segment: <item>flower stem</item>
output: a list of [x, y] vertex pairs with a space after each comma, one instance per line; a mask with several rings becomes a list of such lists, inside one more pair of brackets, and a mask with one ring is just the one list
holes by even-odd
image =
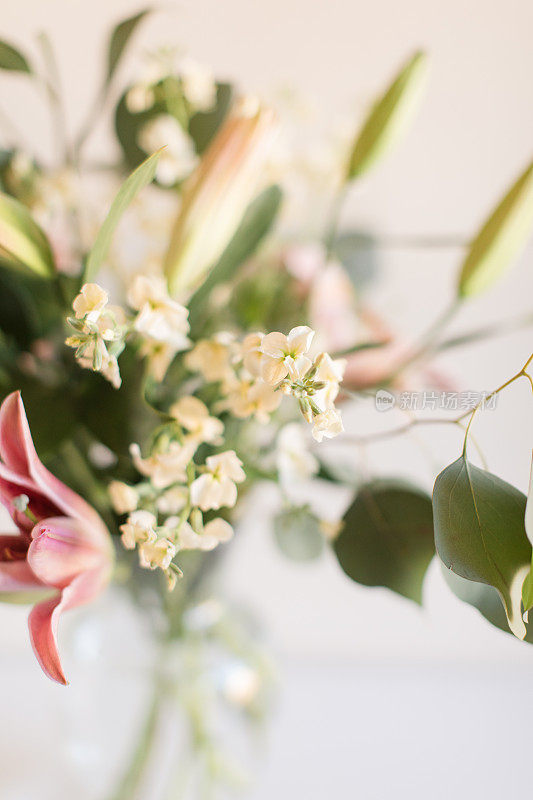
[[151, 755], [157, 734], [159, 718], [164, 694], [160, 686], [160, 681], [156, 680], [151, 701], [132, 757], [128, 766], [118, 785], [108, 800], [134, 800], [144, 776], [145, 770]]
[[328, 225], [326, 231], [324, 238], [324, 245], [326, 253], [326, 261], [331, 257], [336, 241], [342, 208], [347, 194], [348, 186], [347, 182], [343, 182], [336, 192], [333, 198]]
[[447, 307], [444, 310], [432, 324], [422, 337], [420, 346], [404, 360], [388, 377], [387, 382], [393, 381], [404, 369], [430, 354], [437, 346], [440, 335], [457, 312], [461, 305], [462, 301], [460, 298], [455, 298], [451, 304]]

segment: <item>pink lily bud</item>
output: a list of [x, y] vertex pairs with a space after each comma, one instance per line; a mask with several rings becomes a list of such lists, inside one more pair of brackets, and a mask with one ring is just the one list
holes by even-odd
[[43, 466], [35, 450], [20, 393], [15, 391], [6, 398], [0, 408], [0, 502], [6, 507], [19, 530], [19, 535], [0, 535], [0, 601], [3, 593], [35, 593], [36, 599], [46, 594], [33, 608], [29, 616], [30, 639], [36, 656], [44, 672], [53, 680], [63, 685], [67, 683], [61, 666], [56, 639], [59, 617], [63, 611], [91, 601], [106, 587], [111, 575], [114, 553], [109, 532], [97, 512], [73, 491], [62, 483]]
[[261, 108], [253, 98], [243, 98], [232, 112], [210, 145], [184, 187], [180, 211], [174, 227], [164, 266], [171, 296], [185, 295], [199, 286], [208, 270], [218, 259], [234, 234], [255, 191], [277, 128], [276, 116], [272, 110]]

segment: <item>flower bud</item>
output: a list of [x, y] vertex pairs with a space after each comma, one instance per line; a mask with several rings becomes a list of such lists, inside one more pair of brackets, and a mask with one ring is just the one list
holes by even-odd
[[199, 165], [187, 181], [183, 191], [181, 208], [174, 227], [164, 266], [171, 293], [174, 297], [187, 294], [199, 286], [207, 273], [221, 255], [237, 228], [247, 207], [253, 196], [277, 127], [275, 115], [271, 110], [262, 108], [248, 98], [241, 101], [230, 115], [203, 156]]

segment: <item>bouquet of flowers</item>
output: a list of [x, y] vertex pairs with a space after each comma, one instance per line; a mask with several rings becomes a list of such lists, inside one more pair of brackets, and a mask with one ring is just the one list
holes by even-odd
[[[43, 87], [55, 125], [58, 157], [50, 163], [36, 158], [12, 124], [0, 154], [0, 477], [0, 499], [14, 522], [14, 532], [0, 537], [0, 601], [30, 603], [29, 630], [34, 654], [48, 678], [67, 684], [57, 640], [59, 619], [63, 611], [91, 602], [113, 579], [129, 593], [164, 645], [187, 638], [192, 611], [199, 609], [212, 573], [238, 528], [239, 508], [262, 482], [278, 485], [281, 509], [273, 516], [273, 533], [282, 551], [293, 561], [317, 558], [330, 547], [345, 574], [360, 584], [384, 587], [420, 603], [424, 573], [437, 552], [452, 591], [479, 610], [490, 623], [529, 641], [527, 612], [533, 605], [531, 570], [532, 505], [520, 491], [471, 461], [467, 452], [473, 420], [514, 380], [532, 381], [529, 356], [500, 387], [461, 406], [431, 362], [436, 354], [499, 333], [491, 327], [446, 340], [444, 330], [459, 308], [493, 284], [514, 261], [533, 227], [533, 165], [524, 171], [466, 247], [454, 299], [419, 342], [400, 342], [365, 300], [365, 286], [372, 277], [362, 266], [361, 252], [372, 240], [340, 228], [341, 204], [353, 185], [393, 148], [413, 115], [425, 84], [427, 58], [414, 53], [372, 107], [359, 129], [308, 148], [291, 138], [282, 113], [216, 79], [208, 69], [168, 49], [150, 55], [141, 77], [117, 92], [118, 67], [131, 38], [149, 12], [144, 11], [117, 25], [110, 35], [105, 76], [87, 121], [73, 138], [66, 133], [60, 82], [49, 41], [41, 36], [42, 68], [7, 42], [0, 42], [0, 70]], [[358, 446], [409, 431], [422, 423], [463, 428], [464, 442], [455, 461], [437, 475], [433, 495], [395, 475], [386, 480], [366, 475]], [[262, 708], [259, 686], [268, 671], [241, 629], [228, 636], [228, 620], [219, 616], [204, 627], [205, 638], [236, 649], [257, 675], [245, 705], [252, 716]], [[291, 488], [305, 479], [318, 492], [333, 484], [351, 488], [352, 499], [336, 518], [323, 519], [310, 504], [297, 501]], [[102, 107], [118, 93], [113, 117], [119, 158], [104, 164], [86, 158], [87, 144]], [[399, 391], [405, 424], [361, 436], [348, 428], [360, 404], [394, 405]], [[446, 416], [418, 417], [408, 403], [408, 390], [414, 386], [448, 395]], [[301, 216], [312, 190], [326, 208], [327, 225], [295, 232], [290, 218], [295, 204]], [[116, 797], [131, 797], [153, 738], [143, 733], [145, 745]], [[206, 765], [215, 772], [216, 747], [198, 733], [198, 714], [189, 715]], [[346, 458], [322, 441], [336, 438]], [[509, 325], [530, 325], [532, 317], [510, 321]], [[154, 728], [153, 708], [146, 729]]]

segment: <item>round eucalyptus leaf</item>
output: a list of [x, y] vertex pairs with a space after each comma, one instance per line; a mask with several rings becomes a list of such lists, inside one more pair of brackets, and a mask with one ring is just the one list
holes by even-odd
[[296, 561], [309, 561], [318, 558], [324, 549], [324, 538], [320, 528], [319, 521], [307, 506], [285, 509], [274, 518], [274, 536], [281, 551], [289, 558]]
[[[485, 619], [493, 625], [506, 633], [511, 634], [504, 608], [497, 590], [493, 587], [486, 584], [474, 582], [461, 577], [441, 564], [442, 573], [449, 588], [460, 600], [476, 608]], [[525, 641], [533, 644], [533, 625], [529, 625]]]
[[524, 522], [526, 498], [520, 491], [496, 476], [471, 464], [462, 456], [440, 473], [436, 480], [433, 495], [436, 547], [440, 558], [447, 567], [463, 578], [492, 586], [497, 590], [503, 602], [511, 630], [520, 638], [524, 638], [526, 631], [521, 612], [522, 585], [531, 561], [531, 546], [526, 535]]
[[354, 581], [369, 586], [383, 586], [417, 602], [421, 602], [423, 579], [434, 552], [432, 508], [430, 497], [424, 492], [401, 482], [380, 480], [371, 482], [361, 487], [343, 519], [343, 527], [333, 546], [340, 565], [346, 574]]

